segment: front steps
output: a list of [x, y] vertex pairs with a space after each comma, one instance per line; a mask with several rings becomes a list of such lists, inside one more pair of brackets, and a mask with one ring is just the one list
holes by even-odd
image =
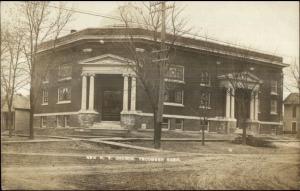
[[75, 131], [81, 135], [98, 136], [113, 136], [124, 137], [129, 131], [129, 130], [122, 127], [119, 121], [101, 121], [103, 122], [98, 122], [94, 123], [92, 127], [88, 128], [79, 129], [75, 129]]

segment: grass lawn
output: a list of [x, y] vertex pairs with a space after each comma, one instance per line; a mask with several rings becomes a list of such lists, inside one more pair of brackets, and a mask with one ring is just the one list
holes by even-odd
[[[288, 147], [256, 147], [245, 145], [246, 146], [239, 144], [235, 144], [228, 141], [220, 142], [206, 142], [204, 146], [202, 146], [201, 142], [186, 142], [172, 141], [168, 142], [166, 141], [162, 141], [161, 144], [161, 148], [164, 150], [174, 151], [177, 152], [189, 152], [193, 153], [212, 154], [264, 154], [289, 153], [293, 153], [300, 154], [300, 149], [296, 149]], [[131, 144], [133, 145], [153, 148], [154, 146], [152, 141], [145, 142], [145, 141], [138, 141], [133, 142], [126, 142], [127, 144]]]

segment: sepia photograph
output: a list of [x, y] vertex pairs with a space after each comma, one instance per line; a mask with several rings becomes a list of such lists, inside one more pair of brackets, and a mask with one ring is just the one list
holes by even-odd
[[300, 1], [58, 1], [0, 1], [1, 35], [1, 190], [300, 190], [300, 102], [299, 23]]

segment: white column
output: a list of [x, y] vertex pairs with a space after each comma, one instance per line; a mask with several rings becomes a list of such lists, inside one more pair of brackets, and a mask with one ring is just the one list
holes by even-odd
[[81, 110], [84, 110], [82, 111], [86, 110], [86, 101], [87, 87], [87, 83], [86, 74], [82, 74], [82, 93], [81, 106]]
[[255, 99], [255, 118], [253, 119], [258, 120], [258, 116], [259, 106], [258, 102], [259, 104], [258, 96], [258, 92], [256, 92]]
[[254, 100], [255, 102], [253, 91], [251, 94], [250, 109], [250, 119], [253, 120], [254, 120], [255, 105]]
[[226, 113], [225, 117], [227, 118], [230, 118], [230, 88], [227, 88], [226, 91], [226, 112], [225, 115]]
[[94, 78], [95, 74], [91, 74], [90, 76], [90, 80], [89, 93], [89, 110], [92, 111], [94, 110]]
[[128, 111], [128, 75], [126, 74], [122, 75], [124, 76], [124, 80], [123, 95], [123, 111]]
[[235, 107], [234, 109], [235, 105], [235, 96], [234, 98], [235, 94], [233, 87], [231, 90], [231, 106], [230, 115], [233, 120], [235, 117], [234, 115], [235, 111]]
[[131, 85], [131, 109], [130, 107], [131, 111], [135, 111], [136, 109], [136, 77], [134, 76], [132, 76]]

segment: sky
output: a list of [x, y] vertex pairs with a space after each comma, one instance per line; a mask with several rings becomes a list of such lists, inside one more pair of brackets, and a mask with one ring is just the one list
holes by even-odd
[[[191, 2], [187, 1], [181, 1], [176, 4], [185, 8], [182, 16], [189, 20], [188, 24], [192, 29], [191, 33], [196, 33], [200, 35], [204, 35], [233, 43], [237, 43], [242, 45], [281, 56], [284, 58], [284, 62], [289, 64], [296, 60], [299, 61], [299, 2], [295, 1], [285, 2], [287, 1], [263, 1], [259, 2], [251, 1], [237, 2], [213, 1], [215, 2], [195, 1]], [[113, 1], [80, 1], [76, 2], [68, 2], [67, 6], [81, 11], [115, 16], [116, 12], [118, 6], [123, 4], [123, 2]], [[113, 22], [113, 20], [108, 19], [97, 16], [75, 13], [72, 21], [67, 27], [67, 31], [72, 29], [79, 30], [90, 27], [100, 27]], [[285, 82], [292, 81], [288, 76]], [[285, 90], [284, 95], [286, 96], [289, 92]], [[289, 70], [290, 69], [285, 69], [285, 73]]]

